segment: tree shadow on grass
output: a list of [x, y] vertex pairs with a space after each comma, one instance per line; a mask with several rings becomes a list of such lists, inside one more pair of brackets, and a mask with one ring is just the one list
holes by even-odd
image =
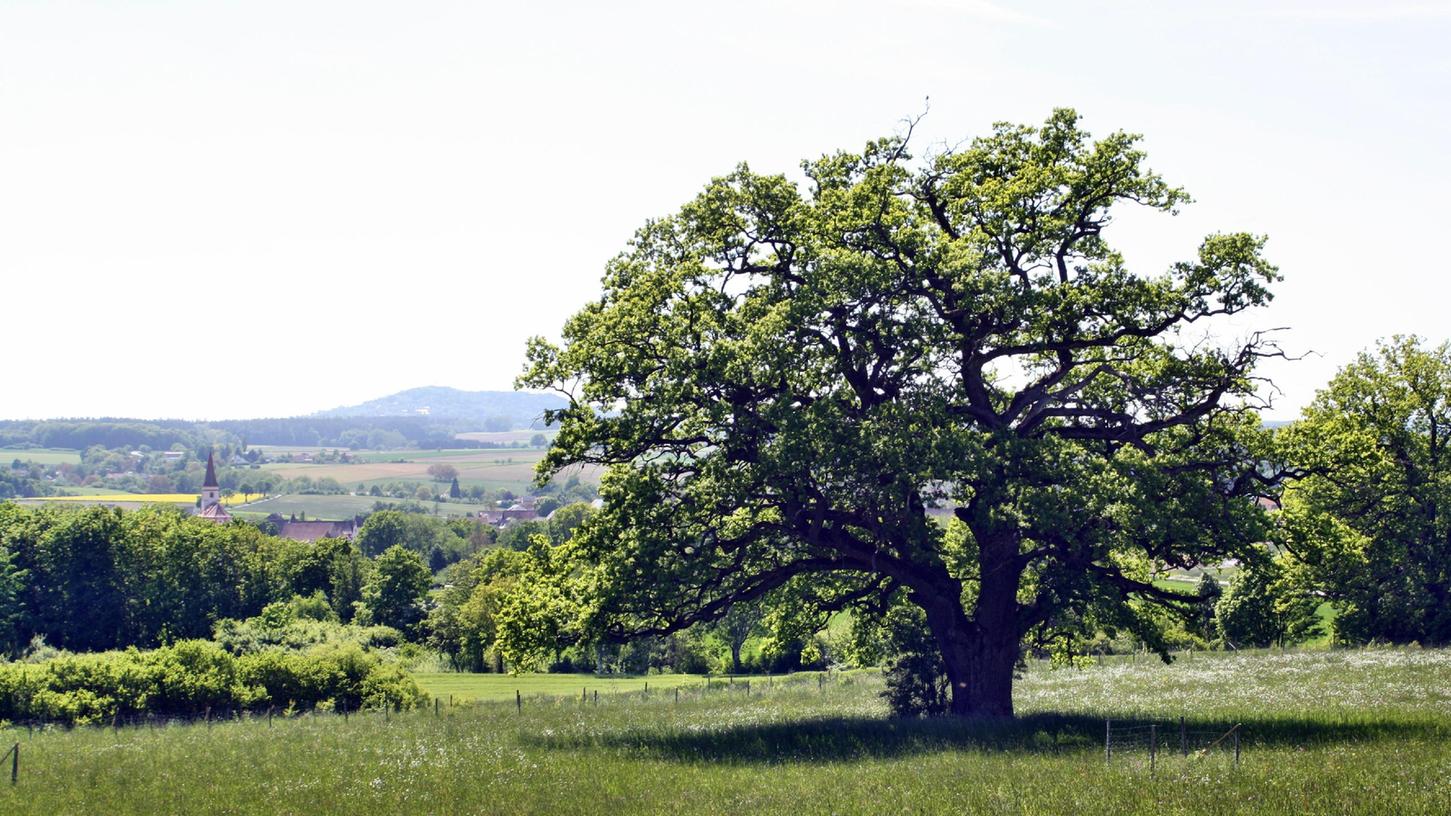
[[[530, 735], [523, 738], [532, 746], [556, 750], [614, 749], [669, 761], [756, 764], [791, 762], [825, 763], [908, 756], [948, 750], [972, 750], [1034, 754], [1073, 753], [1104, 750], [1105, 720], [1099, 717], [1039, 713], [1005, 721], [951, 718], [909, 719], [854, 717], [813, 718], [788, 722], [735, 725], [695, 730], [675, 726], [633, 727], [607, 733]], [[1267, 718], [1240, 722], [1241, 743], [1247, 747], [1275, 747], [1416, 738], [1444, 739], [1451, 735], [1451, 728], [1439, 721], [1371, 720], [1352, 722], [1288, 718]], [[1159, 728], [1161, 750], [1171, 752], [1178, 748], [1178, 720], [1114, 719], [1114, 729], [1143, 728], [1154, 722]], [[1190, 732], [1207, 733], [1226, 730], [1235, 724], [1221, 719], [1187, 720], [1185, 726]], [[1141, 731], [1137, 746], [1123, 748], [1144, 750]]]

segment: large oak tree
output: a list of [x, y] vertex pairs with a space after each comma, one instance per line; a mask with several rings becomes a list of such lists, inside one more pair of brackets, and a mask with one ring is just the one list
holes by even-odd
[[[1192, 258], [1153, 275], [1134, 272], [1104, 236], [1116, 207], [1128, 205], [1171, 212], [1189, 199], [1146, 168], [1135, 137], [1118, 132], [1094, 141], [1065, 109], [1037, 127], [1003, 125], [965, 147], [913, 157], [909, 132], [803, 164], [804, 183], [741, 168], [713, 182], [675, 215], [648, 223], [608, 267], [602, 296], [567, 322], [561, 344], [532, 340], [522, 386], [558, 389], [571, 399], [540, 477], [575, 463], [605, 464], [604, 507], [571, 543], [583, 565], [571, 578], [591, 638], [663, 633], [720, 617], [734, 604], [781, 590], [806, 607], [829, 611], [901, 593], [922, 608], [949, 677], [954, 714], [1011, 716], [1013, 670], [1025, 637], [1041, 635], [1088, 606], [1131, 627], [1140, 601], [1184, 604], [1185, 596], [1155, 587], [1154, 571], [1242, 555], [1266, 533], [1254, 498], [1274, 481], [1259, 465], [1254, 366], [1277, 349], [1259, 333], [1225, 346], [1203, 336], [1215, 320], [1264, 305], [1278, 273], [1261, 255], [1263, 238], [1241, 233], [1209, 235]], [[950, 537], [928, 512], [947, 507], [970, 534]]]

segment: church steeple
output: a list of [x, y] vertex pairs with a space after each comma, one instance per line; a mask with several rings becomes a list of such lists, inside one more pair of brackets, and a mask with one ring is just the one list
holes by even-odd
[[216, 507], [218, 511], [223, 510], [220, 506], [220, 488], [216, 477], [213, 452], [209, 451], [204, 482], [201, 491], [199, 506], [199, 512], [204, 514], [211, 508]]
[[219, 486], [215, 472], [213, 452], [209, 450], [204, 481], [203, 488], [219, 488]]

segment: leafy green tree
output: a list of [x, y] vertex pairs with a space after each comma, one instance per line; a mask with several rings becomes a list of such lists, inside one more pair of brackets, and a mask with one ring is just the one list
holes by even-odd
[[508, 549], [492, 549], [454, 565], [444, 580], [445, 588], [437, 595], [437, 603], [430, 613], [427, 624], [429, 645], [449, 657], [456, 670], [479, 672], [488, 669], [486, 658], [491, 653], [495, 659], [494, 671], [502, 671], [501, 657], [495, 646], [498, 634], [497, 619], [505, 597], [513, 590], [528, 558], [528, 554]]
[[23, 617], [22, 601], [27, 582], [27, 572], [16, 565], [15, 558], [0, 540], [0, 656], [17, 654], [22, 644], [20, 634]]
[[431, 572], [417, 553], [394, 544], [376, 559], [372, 575], [363, 589], [363, 602], [370, 622], [395, 628], [406, 633], [413, 633], [426, 614], [425, 600], [431, 581]]
[[[1155, 587], [1154, 569], [1236, 556], [1267, 534], [1264, 514], [1251, 500], [1274, 476], [1256, 469], [1268, 453], [1253, 415], [1256, 362], [1278, 351], [1262, 334], [1232, 345], [1188, 342], [1184, 333], [1265, 304], [1278, 273], [1260, 256], [1264, 239], [1246, 234], [1211, 234], [1193, 257], [1152, 275], [1133, 272], [1105, 235], [1119, 203], [1172, 212], [1189, 198], [1146, 168], [1135, 137], [1118, 132], [1093, 141], [1071, 111], [1058, 111], [1040, 127], [1002, 125], [967, 146], [915, 159], [906, 135], [804, 163], [805, 185], [741, 168], [712, 182], [676, 215], [648, 223], [606, 271], [603, 295], [566, 322], [561, 346], [535, 338], [521, 385], [569, 394], [571, 405], [546, 417], [560, 428], [538, 474], [541, 483], [571, 464], [602, 464], [604, 508], [567, 548], [579, 561], [558, 590], [581, 610], [571, 637], [588, 640], [668, 633], [718, 618], [732, 606], [786, 586], [817, 611], [843, 608], [902, 588], [921, 610], [949, 680], [953, 714], [1011, 716], [1013, 671], [1023, 638], [1093, 603], [1148, 633], [1155, 625], [1134, 600], [1192, 606], [1194, 596]], [[947, 503], [969, 532], [963, 551], [950, 553], [927, 508]]]
[[567, 634], [575, 625], [581, 612], [577, 601], [565, 589], [564, 579], [574, 565], [568, 554], [549, 544], [544, 536], [538, 534], [524, 553], [525, 557], [515, 564], [515, 590], [503, 594], [493, 616], [498, 652], [514, 671], [544, 668], [549, 661], [558, 663], [567, 641]]
[[1307, 472], [1287, 493], [1282, 519], [1286, 546], [1294, 553], [1305, 592], [1322, 596], [1336, 607], [1335, 638], [1349, 642], [1381, 641], [1451, 644], [1451, 345], [1425, 346], [1419, 338], [1397, 336], [1342, 369], [1283, 434], [1288, 457]]
[[376, 556], [396, 545], [403, 545], [407, 543], [408, 526], [405, 514], [395, 510], [382, 510], [369, 515], [357, 533], [357, 542], [365, 555]]
[[1204, 639], [1211, 639], [1215, 632], [1215, 607], [1223, 595], [1223, 588], [1216, 577], [1205, 571], [1199, 583], [1197, 594], [1200, 600], [1197, 607], [1185, 622], [1186, 630], [1197, 637]]
[[550, 527], [547, 522], [540, 520], [528, 520], [526, 521], [514, 521], [504, 528], [498, 533], [497, 542], [500, 546], [519, 551], [527, 550], [535, 536], [549, 537]]
[[1318, 619], [1315, 614], [1317, 600], [1296, 591], [1287, 579], [1285, 566], [1281, 560], [1273, 559], [1253, 564], [1237, 573], [1214, 606], [1214, 620], [1219, 633], [1226, 644], [1235, 648], [1263, 647], [1300, 641], [1318, 633]]
[[756, 603], [736, 604], [714, 623], [714, 629], [727, 644], [731, 655], [731, 672], [739, 674], [743, 671], [741, 656], [742, 649], [749, 638], [758, 632], [763, 615], [760, 605]]
[[558, 509], [547, 520], [549, 536], [552, 542], [556, 544], [562, 544], [568, 541], [574, 535], [575, 531], [589, 519], [595, 513], [595, 509], [587, 502], [575, 502]]
[[436, 463], [431, 465], [427, 468], [427, 472], [432, 479], [439, 482], [446, 482], [457, 479], [458, 473], [457, 468], [451, 465], [440, 463]]
[[449, 496], [453, 499], [459, 499], [463, 495], [456, 475], [454, 476], [451, 481], [449, 489]]
[[549, 516], [563, 504], [558, 497], [552, 496], [545, 496], [538, 499], [535, 506], [536, 513], [542, 518], [546, 518]]

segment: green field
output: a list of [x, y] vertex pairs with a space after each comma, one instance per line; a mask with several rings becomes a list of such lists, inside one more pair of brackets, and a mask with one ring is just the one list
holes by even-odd
[[[228, 508], [233, 515], [248, 518], [261, 518], [273, 513], [285, 516], [305, 513], [309, 519], [328, 519], [339, 520], [351, 518], [355, 515], [372, 512], [376, 503], [394, 504], [405, 500], [367, 496], [286, 494], [260, 501]], [[440, 516], [467, 515], [493, 507], [481, 504], [450, 502], [440, 502], [436, 504]], [[436, 505], [432, 501], [422, 505], [431, 511]]]
[[[689, 685], [678, 703], [672, 693], [601, 695], [599, 704], [579, 702], [577, 677], [563, 677], [570, 695], [555, 699], [526, 696], [521, 712], [510, 701], [389, 715], [324, 716], [157, 728], [12, 730], [2, 736], [22, 746], [20, 782], [0, 785], [0, 811], [8, 814], [273, 813], [586, 813], [1303, 814], [1445, 814], [1451, 804], [1451, 651], [1383, 649], [1249, 654], [1195, 654], [1166, 667], [1154, 661], [1118, 659], [1079, 671], [1032, 665], [1018, 685], [1019, 720], [1009, 723], [889, 719], [877, 694], [881, 681], [869, 672], [834, 678], [822, 689], [813, 678], [723, 688], [707, 694]], [[1184, 714], [1194, 729], [1215, 730], [1242, 723], [1242, 761], [1237, 768], [1228, 749], [1181, 757], [1170, 742], [1151, 772], [1146, 751], [1121, 749], [1107, 762], [1103, 748], [1104, 718], [1155, 718], [1167, 730]], [[548, 688], [551, 681], [514, 677], [532, 689]], [[463, 675], [460, 688], [493, 689]]]
[[[346, 463], [276, 463], [264, 465], [263, 469], [284, 478], [293, 479], [303, 476], [313, 479], [331, 478], [348, 487], [379, 485], [394, 482], [433, 483], [427, 469], [433, 464], [446, 464], [457, 468], [460, 485], [466, 488], [477, 485], [492, 490], [508, 489], [516, 493], [526, 493], [532, 485], [535, 466], [544, 454], [543, 448], [419, 451], [398, 450], [360, 453], [354, 456], [358, 461]], [[577, 473], [587, 481], [598, 482], [598, 469], [572, 468], [565, 475]]]
[[[618, 677], [601, 677], [589, 674], [523, 674], [414, 673], [419, 685], [432, 696], [459, 701], [513, 701], [517, 692], [527, 697], [578, 697], [584, 692], [606, 695], [643, 692], [647, 689], [666, 691], [676, 688], [703, 688], [707, 681], [703, 675], [668, 674], [662, 675]], [[735, 682], [717, 678], [711, 681], [714, 685]]]
[[81, 460], [80, 453], [74, 450], [58, 449], [42, 449], [38, 448], [22, 449], [0, 448], [0, 462], [7, 466], [16, 459], [37, 463], [43, 465], [79, 464]]

